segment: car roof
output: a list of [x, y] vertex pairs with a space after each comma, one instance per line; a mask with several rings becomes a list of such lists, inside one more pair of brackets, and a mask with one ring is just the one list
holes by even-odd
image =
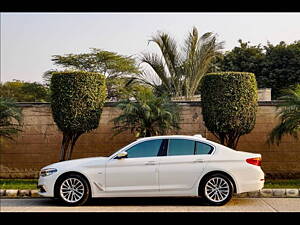
[[140, 142], [141, 141], [151, 140], [160, 139], [177, 139], [175, 138], [182, 139], [190, 139], [190, 140], [203, 142], [215, 146], [213, 147], [219, 146], [219, 144], [215, 142], [208, 140], [200, 135], [201, 134], [198, 134], [194, 135], [169, 135], [157, 136], [145, 137], [137, 139], [136, 141]]
[[176, 138], [185, 139], [204, 140], [202, 139], [206, 140], [206, 138], [203, 138], [202, 135], [198, 134], [194, 135], [171, 135], [155, 136], [139, 138], [136, 140], [144, 140], [159, 139]]

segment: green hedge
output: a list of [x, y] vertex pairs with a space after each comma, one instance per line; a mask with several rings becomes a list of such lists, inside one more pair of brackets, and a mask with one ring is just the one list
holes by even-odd
[[209, 73], [202, 78], [201, 90], [202, 112], [205, 125], [208, 129], [210, 131], [218, 137], [221, 143], [233, 148], [236, 147], [239, 137], [250, 132], [254, 128], [256, 117], [258, 95], [257, 94], [257, 85], [254, 73], [240, 72], [221, 72], [219, 73]]
[[66, 132], [72, 131], [75, 132], [87, 132], [98, 127], [99, 120], [106, 96], [105, 76], [98, 73], [75, 71], [65, 71], [63, 72], [53, 72], [51, 80], [51, 104], [54, 121], [55, 121], [61, 131]]

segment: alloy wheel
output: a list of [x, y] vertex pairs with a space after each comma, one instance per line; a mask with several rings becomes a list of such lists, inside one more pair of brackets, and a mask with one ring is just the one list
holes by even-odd
[[226, 180], [221, 177], [213, 177], [206, 182], [204, 191], [207, 198], [211, 201], [217, 203], [224, 201], [229, 195], [230, 193], [230, 185]]
[[60, 188], [60, 194], [61, 196], [66, 202], [73, 203], [80, 201], [84, 195], [85, 190], [84, 185], [81, 180], [80, 180], [76, 178], [69, 178], [65, 180], [64, 180], [61, 185]]

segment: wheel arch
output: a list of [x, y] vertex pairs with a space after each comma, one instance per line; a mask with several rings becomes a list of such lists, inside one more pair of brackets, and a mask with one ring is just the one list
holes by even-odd
[[218, 170], [213, 170], [215, 171], [211, 171], [207, 173], [200, 179], [198, 187], [198, 195], [200, 195], [200, 190], [202, 186], [203, 185], [206, 178], [213, 175], [214, 174], [223, 174], [225, 176], [232, 182], [233, 186], [233, 193], [237, 193], [237, 188], [236, 183], [233, 177], [228, 173], [224, 171]]
[[84, 176], [84, 174], [77, 171], [69, 171], [62, 173], [56, 180], [54, 186], [54, 196], [55, 198], [58, 197], [58, 190], [57, 186], [61, 180], [62, 179], [67, 176], [73, 174], [79, 175], [85, 179], [88, 185], [90, 193], [91, 193], [91, 196], [93, 196], [91, 185], [89, 180], [85, 174]]

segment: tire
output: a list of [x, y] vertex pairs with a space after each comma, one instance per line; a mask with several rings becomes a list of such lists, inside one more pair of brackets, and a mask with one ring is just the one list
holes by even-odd
[[55, 194], [64, 205], [71, 206], [78, 206], [83, 205], [89, 200], [90, 196], [90, 190], [89, 185], [85, 178], [82, 176], [78, 174], [69, 174], [59, 179], [55, 188]]
[[226, 176], [220, 173], [217, 173], [205, 178], [200, 188], [200, 194], [209, 205], [218, 206], [224, 205], [231, 200], [233, 193], [233, 185], [230, 179]]

